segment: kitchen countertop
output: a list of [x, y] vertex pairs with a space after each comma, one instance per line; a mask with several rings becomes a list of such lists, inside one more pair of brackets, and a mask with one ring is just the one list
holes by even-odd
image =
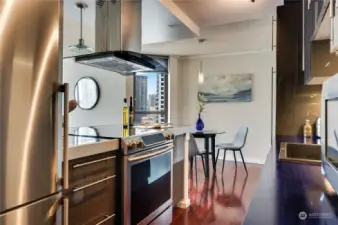
[[88, 156], [116, 150], [120, 149], [119, 148], [119, 140], [117, 139], [107, 139], [95, 138], [87, 137], [73, 136], [69, 136], [68, 139], [68, 144], [69, 148], [68, 153], [68, 159], [71, 160]]
[[[122, 138], [125, 137], [123, 130], [123, 126], [120, 124], [114, 124], [110, 125], [93, 126], [83, 127], [69, 127], [69, 133], [71, 136], [75, 136], [90, 137], [108, 139]], [[175, 135], [177, 135], [191, 132], [195, 132], [195, 128], [192, 126], [176, 126], [172, 127], [160, 129], [138, 128], [140, 127], [132, 128], [128, 129], [128, 137], [136, 135], [145, 135], [154, 133], [159, 132], [167, 131], [171, 132]]]
[[[281, 142], [292, 142], [303, 143], [303, 139], [298, 137], [277, 137], [276, 142], [268, 155], [262, 171], [260, 180], [256, 188], [255, 193], [248, 209], [243, 225], [334, 225], [338, 225], [338, 198], [337, 194], [333, 192], [332, 188], [321, 173], [321, 167], [317, 165], [302, 164], [286, 162], [282, 162], [278, 160], [279, 148]], [[303, 211], [308, 218], [302, 220], [298, 215]], [[313, 143], [318, 143], [315, 139]]]

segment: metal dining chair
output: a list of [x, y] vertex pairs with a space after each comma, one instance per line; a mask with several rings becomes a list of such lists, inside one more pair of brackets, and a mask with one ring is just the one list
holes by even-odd
[[190, 138], [189, 149], [190, 165], [190, 169], [191, 173], [193, 169], [193, 164], [195, 164], [195, 169], [196, 175], [197, 177], [197, 156], [200, 156], [203, 168], [204, 174], [206, 173], [205, 164], [205, 160], [204, 155], [205, 149], [201, 150], [197, 144], [196, 140], [191, 134]]
[[[189, 148], [189, 152], [190, 168], [190, 172], [194, 171], [193, 170], [193, 165], [195, 162], [196, 177], [197, 175], [197, 159], [196, 159], [201, 153], [201, 151], [198, 146], [195, 139], [191, 133], [190, 135]], [[182, 135], [175, 136], [174, 143], [174, 149], [173, 153], [174, 163], [184, 160], [184, 150], [185, 134], [180, 134]], [[205, 161], [202, 155], [202, 164], [204, 172], [205, 172]]]
[[245, 162], [242, 152], [242, 149], [244, 146], [245, 145], [248, 132], [248, 127], [244, 127], [244, 125], [242, 128], [241, 126], [236, 134], [234, 141], [231, 143], [226, 143], [218, 144], [217, 143], [216, 148], [218, 148], [216, 160], [217, 160], [220, 152], [220, 150], [224, 150], [223, 162], [222, 169], [222, 174], [224, 170], [224, 168], [226, 157], [226, 151], [228, 150], [233, 151], [234, 158], [235, 162], [236, 170], [237, 168], [237, 163], [236, 156], [235, 152], [239, 151], [243, 162], [246, 173], [247, 175], [248, 173], [247, 168]]

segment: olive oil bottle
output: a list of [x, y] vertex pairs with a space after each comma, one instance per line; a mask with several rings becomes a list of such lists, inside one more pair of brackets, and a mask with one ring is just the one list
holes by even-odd
[[124, 129], [128, 128], [128, 124], [129, 120], [128, 116], [129, 116], [128, 108], [127, 103], [127, 98], [124, 98], [124, 102], [123, 113], [123, 127]]
[[123, 128], [123, 137], [128, 137], [129, 135], [129, 129], [127, 128]]
[[307, 119], [305, 122], [304, 129], [304, 137], [307, 138], [312, 138], [312, 127], [310, 123], [310, 120]]

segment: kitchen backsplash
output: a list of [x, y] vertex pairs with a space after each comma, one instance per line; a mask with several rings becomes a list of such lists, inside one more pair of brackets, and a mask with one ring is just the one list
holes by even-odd
[[315, 123], [316, 118], [320, 116], [321, 98], [321, 85], [309, 86], [303, 86], [296, 83], [298, 82], [291, 82], [287, 80], [289, 79], [284, 79], [284, 81], [279, 81], [277, 85], [277, 127], [276, 135], [303, 135], [303, 128], [306, 119], [309, 119], [312, 124]]

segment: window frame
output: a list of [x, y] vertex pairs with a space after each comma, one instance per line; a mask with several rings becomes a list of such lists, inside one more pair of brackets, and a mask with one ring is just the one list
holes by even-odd
[[[168, 110], [169, 104], [168, 100], [169, 88], [169, 74], [168, 72], [158, 71], [152, 71], [150, 72], [140, 72], [134, 73], [133, 80], [133, 92], [134, 112], [133, 110], [134, 117], [134, 119], [137, 114], [145, 114], [160, 115], [164, 115], [165, 120], [164, 123], [168, 123], [169, 121]], [[160, 108], [159, 111], [137, 111], [136, 108], [136, 77], [137, 75], [141, 75], [144, 74], [156, 74], [154, 75], [160, 74], [164, 74], [164, 106], [165, 108], [162, 112]], [[160, 102], [163, 99], [159, 99]], [[160, 120], [159, 123], [162, 123]]]

